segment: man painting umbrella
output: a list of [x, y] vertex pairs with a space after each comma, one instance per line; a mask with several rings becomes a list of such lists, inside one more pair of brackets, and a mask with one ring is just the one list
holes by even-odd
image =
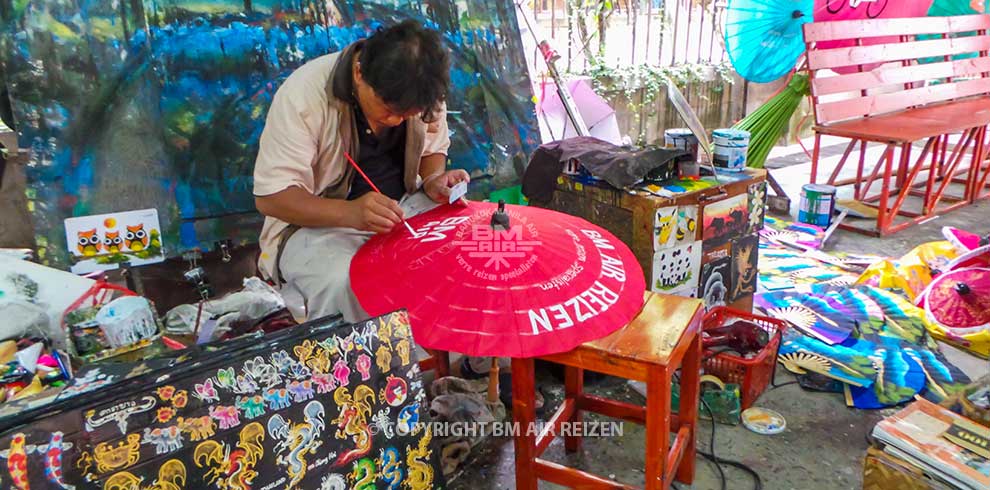
[[[265, 277], [303, 297], [309, 319], [340, 313], [351, 323], [367, 316], [351, 292], [348, 272], [352, 256], [374, 233], [386, 233], [406, 219], [446, 201], [452, 186], [470, 179], [464, 170], [445, 170], [446, 154], [450, 144], [444, 103], [449, 84], [449, 58], [438, 33], [409, 20], [387, 29], [379, 29], [371, 37], [348, 46], [343, 51], [318, 58], [297, 69], [278, 90], [268, 113], [256, 163], [254, 190], [257, 208], [266, 218], [261, 237], [260, 270]], [[369, 178], [364, 181], [347, 162], [350, 155]], [[381, 264], [388, 269], [402, 264]]]

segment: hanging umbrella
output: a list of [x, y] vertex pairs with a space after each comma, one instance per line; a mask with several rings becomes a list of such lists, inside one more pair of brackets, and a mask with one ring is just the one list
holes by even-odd
[[[590, 78], [572, 78], [566, 82], [573, 101], [589, 130], [589, 135], [616, 145], [622, 145], [622, 137], [619, 128], [615, 110], [592, 89]], [[564, 105], [552, 80], [544, 80], [541, 85], [541, 98], [537, 107], [538, 112], [543, 118], [553, 140], [560, 140], [578, 136], [577, 132], [569, 119]]]
[[725, 42], [729, 58], [738, 74], [750, 82], [767, 83], [779, 79], [793, 70], [798, 59], [805, 50], [802, 25], [812, 21], [813, 0], [728, 0], [725, 34]]
[[458, 352], [474, 356], [531, 357], [568, 351], [583, 343], [607, 336], [633, 319], [643, 305], [645, 282], [641, 267], [629, 248], [608, 232], [581, 219], [543, 209], [511, 205], [498, 212], [495, 204], [473, 202], [466, 206], [443, 206], [408, 220], [417, 232], [413, 234], [400, 230], [371, 238], [354, 257], [350, 271], [352, 287], [362, 307], [372, 316], [404, 308], [409, 312], [414, 339], [424, 348]]
[[990, 13], [990, 0], [934, 0], [928, 12], [928, 16], [947, 16], [968, 15]]
[[[934, 17], [968, 15], [990, 13], [990, 0], [935, 0], [932, 4], [928, 12], [928, 16]], [[976, 57], [979, 53], [973, 52], [955, 55], [951, 59], [956, 60]], [[935, 63], [944, 61], [943, 57], [920, 58], [919, 63]], [[978, 33], [974, 32], [965, 32], [963, 33], [954, 33], [949, 36], [953, 38], [974, 36]], [[937, 39], [942, 37], [936, 34], [926, 35], [918, 36], [919, 39]]]
[[[814, 22], [887, 18], [922, 17], [926, 15], [934, 0], [863, 0], [859, 2], [851, 0], [814, 0]], [[828, 41], [816, 43], [819, 49], [826, 49], [848, 47], [857, 45], [855, 39], [836, 41]], [[863, 45], [883, 44], [897, 42], [898, 36], [886, 36], [884, 37], [869, 37], [862, 40]], [[854, 73], [858, 71], [856, 66], [832, 68], [840, 74]], [[881, 63], [863, 65], [863, 71], [869, 71], [881, 65]]]
[[979, 330], [990, 328], [990, 269], [982, 268], [967, 268], [944, 273], [932, 281], [921, 297], [929, 321], [957, 334], [970, 333]]

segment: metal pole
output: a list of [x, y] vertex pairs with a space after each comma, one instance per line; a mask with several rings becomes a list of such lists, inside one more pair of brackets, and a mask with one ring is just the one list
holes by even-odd
[[676, 64], [676, 56], [678, 36], [679, 26], [680, 0], [673, 0], [675, 4], [675, 9], [673, 31], [672, 50], [672, 54], [671, 65]]

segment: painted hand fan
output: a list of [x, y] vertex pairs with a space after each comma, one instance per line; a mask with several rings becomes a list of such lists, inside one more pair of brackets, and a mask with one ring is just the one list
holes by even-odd
[[830, 345], [813, 338], [787, 331], [779, 351], [778, 360], [786, 369], [796, 374], [804, 374], [809, 371], [818, 373], [850, 385], [868, 387], [873, 384], [876, 372], [871, 359], [863, 352], [872, 352], [872, 344], [866, 342], [864, 348], [856, 349], [839, 344]]
[[926, 342], [928, 347], [936, 346], [931, 340], [927, 338], [926, 333], [931, 327], [925, 319], [923, 310], [910, 303], [904, 298], [895, 293], [882, 289], [869, 286], [857, 286], [856, 289], [872, 300], [883, 309], [886, 323], [886, 330], [908, 342], [919, 344]]
[[846, 312], [836, 309], [825, 301], [810, 295], [796, 295], [791, 292], [773, 292], [756, 295], [756, 304], [765, 310], [769, 316], [786, 321], [803, 333], [829, 344], [840, 343], [849, 337], [854, 327], [854, 322], [843, 317], [849, 317]]
[[858, 328], [856, 332], [858, 338], [875, 342], [879, 341], [878, 335], [885, 333], [885, 321], [883, 309], [873, 301], [855, 289], [844, 287], [838, 288], [823, 284], [812, 288], [815, 294], [824, 295], [844, 305], [855, 317]]
[[949, 362], [941, 353], [921, 348], [905, 347], [903, 352], [919, 364], [926, 378], [926, 390], [923, 396], [930, 401], [938, 403], [965, 389], [971, 382], [970, 378], [957, 367]]
[[900, 349], [885, 349], [881, 348], [875, 350], [870, 354], [876, 373], [875, 383], [869, 387], [859, 387], [847, 385], [845, 389], [847, 405], [862, 409], [877, 409], [900, 404], [910, 400], [925, 389], [926, 379], [919, 363], [910, 357], [905, 355]]

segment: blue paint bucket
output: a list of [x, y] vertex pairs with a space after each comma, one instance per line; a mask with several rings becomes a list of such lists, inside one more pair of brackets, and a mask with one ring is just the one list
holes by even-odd
[[713, 132], [713, 139], [714, 149], [713, 156], [715, 166], [730, 171], [741, 171], [745, 168], [749, 143], [751, 135], [748, 131], [733, 129], [718, 129]]
[[832, 216], [836, 205], [836, 187], [830, 185], [816, 184], [807, 184], [802, 187], [801, 199], [798, 218], [800, 222], [826, 228], [831, 225]]

